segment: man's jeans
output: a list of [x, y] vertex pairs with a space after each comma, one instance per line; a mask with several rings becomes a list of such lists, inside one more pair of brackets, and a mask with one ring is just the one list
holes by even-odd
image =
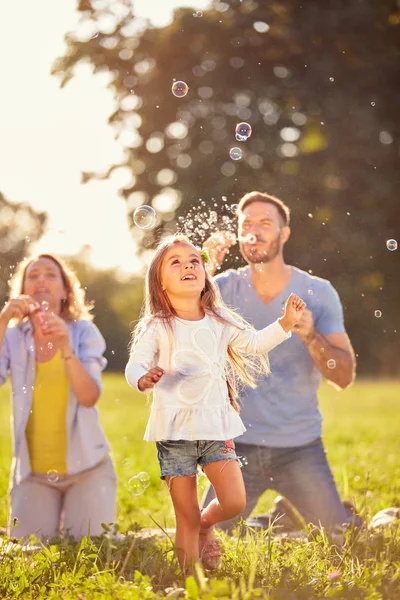
[[[227, 521], [217, 526], [229, 532], [237, 523], [240, 517], [246, 519], [254, 509], [260, 497], [266, 490], [273, 489], [289, 500], [303, 517], [307, 525], [309, 523], [327, 528], [346, 522], [347, 516], [334, 482], [333, 476], [326, 458], [326, 453], [321, 440], [317, 439], [313, 442], [304, 446], [289, 448], [276, 448], [236, 443], [236, 454], [241, 457], [243, 466], [242, 470], [247, 496], [246, 510], [233, 521]], [[210, 485], [206, 491], [202, 500], [202, 506], [206, 506], [215, 496], [214, 488]]]

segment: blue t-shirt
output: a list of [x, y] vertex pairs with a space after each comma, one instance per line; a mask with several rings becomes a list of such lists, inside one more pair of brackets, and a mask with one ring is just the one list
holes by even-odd
[[[321, 381], [321, 375], [317, 369], [306, 347], [293, 331], [292, 337], [279, 345], [269, 353], [271, 372], [268, 376], [260, 376], [255, 389], [247, 387], [240, 394], [241, 416], [247, 430], [237, 441], [249, 444], [276, 447], [293, 447], [305, 445], [321, 437], [321, 425], [322, 419], [318, 405], [317, 390]], [[257, 294], [252, 282], [249, 266], [235, 270], [228, 270], [215, 278], [225, 303], [236, 311], [257, 329], [265, 327], [281, 316], [283, 303], [292, 292], [304, 299], [312, 313], [316, 330], [323, 335], [344, 332], [343, 312], [339, 296], [329, 281], [311, 275], [294, 267], [290, 281], [280, 294], [268, 304], [264, 304]]]

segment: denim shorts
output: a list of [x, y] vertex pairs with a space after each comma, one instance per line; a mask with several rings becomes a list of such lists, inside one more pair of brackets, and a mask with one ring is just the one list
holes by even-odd
[[170, 440], [166, 441], [156, 442], [158, 456], [161, 472], [161, 480], [168, 476], [176, 476], [193, 475], [197, 473], [198, 465], [202, 468], [210, 463], [225, 460], [238, 460], [235, 450], [235, 445], [233, 440], [220, 441], [204, 440], [197, 441], [181, 440]]

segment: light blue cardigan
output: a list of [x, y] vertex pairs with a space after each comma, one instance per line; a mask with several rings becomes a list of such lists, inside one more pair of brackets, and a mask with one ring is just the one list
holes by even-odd
[[[20, 326], [7, 328], [0, 354], [0, 386], [6, 381], [9, 372], [11, 377], [12, 403], [12, 413], [11, 418], [13, 437], [12, 483], [19, 483], [31, 473], [30, 461], [25, 432], [31, 408], [36, 372], [35, 345], [34, 346], [32, 323], [28, 320]], [[69, 391], [67, 413], [67, 474], [74, 474], [95, 466], [109, 451], [109, 446], [99, 422], [98, 410], [95, 406], [88, 408], [79, 404], [70, 387]], [[95, 325], [85, 320], [68, 322], [71, 347], [88, 372], [96, 381], [101, 391], [101, 372], [108, 363], [102, 355], [105, 350], [105, 341]]]

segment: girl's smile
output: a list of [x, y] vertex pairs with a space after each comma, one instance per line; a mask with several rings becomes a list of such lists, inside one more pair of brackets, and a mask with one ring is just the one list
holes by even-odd
[[184, 242], [175, 244], [165, 255], [161, 269], [161, 280], [164, 291], [170, 296], [178, 296], [189, 293], [192, 295], [194, 293], [200, 295], [205, 285], [205, 273], [201, 256], [199, 252], [191, 245]]

